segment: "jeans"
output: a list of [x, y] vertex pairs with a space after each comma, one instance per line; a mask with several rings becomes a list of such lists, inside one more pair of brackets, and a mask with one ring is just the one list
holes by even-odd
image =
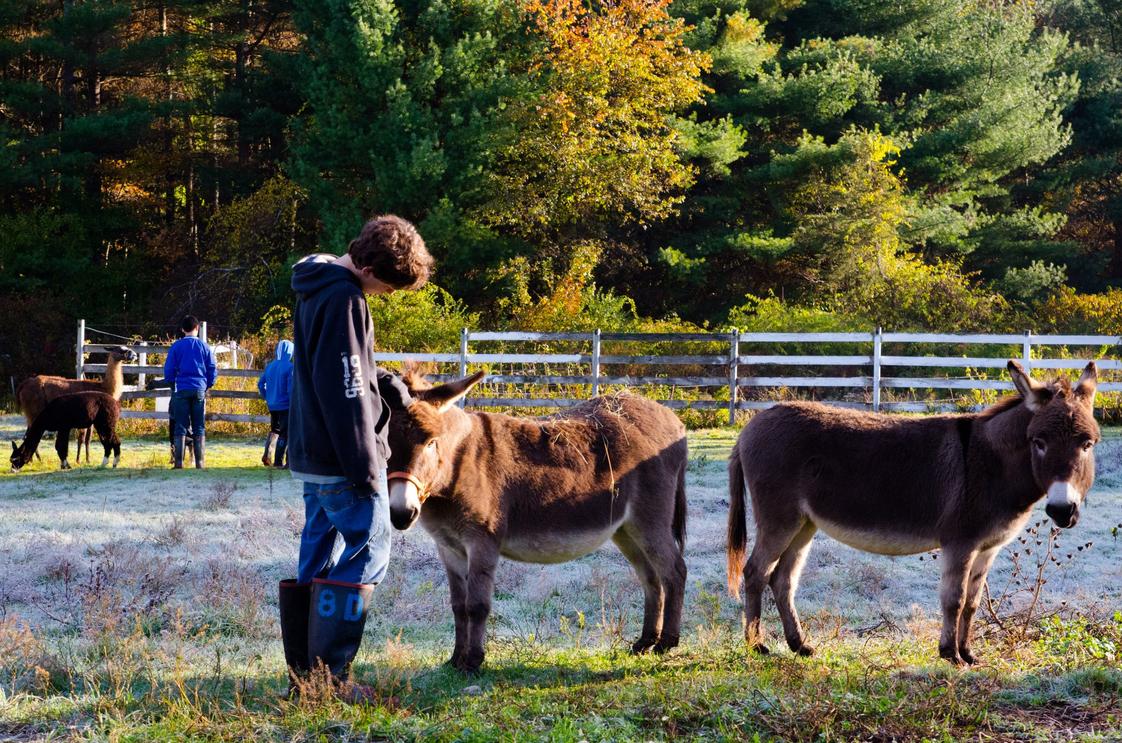
[[305, 482], [303, 493], [305, 505], [305, 523], [301, 538], [297, 582], [306, 583], [318, 578], [353, 584], [378, 584], [384, 577], [388, 566], [391, 542], [387, 485], [384, 470], [380, 476], [377, 492], [367, 492], [346, 481], [324, 484]]
[[205, 391], [199, 390], [191, 390], [187, 391], [176, 391], [173, 395], [170, 406], [172, 418], [174, 419], [174, 436], [183, 436], [187, 434], [189, 424], [191, 435], [197, 439], [205, 436], [205, 425], [204, 421], [205, 407]]

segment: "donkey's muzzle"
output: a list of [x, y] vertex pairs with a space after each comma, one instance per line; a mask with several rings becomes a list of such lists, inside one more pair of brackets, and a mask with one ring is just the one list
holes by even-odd
[[1048, 516], [1054, 521], [1056, 525], [1062, 528], [1071, 528], [1077, 523], [1079, 516], [1079, 508], [1077, 503], [1068, 503], [1064, 504], [1048, 504], [1045, 509]]
[[397, 529], [403, 531], [410, 528], [416, 521], [420, 514], [423, 501], [419, 496], [420, 491], [417, 479], [404, 473], [396, 472], [390, 473], [389, 482], [389, 508], [391, 524]]
[[416, 522], [420, 512], [419, 508], [408, 507], [396, 508], [391, 506], [390, 511], [390, 516], [391, 524], [397, 529], [402, 531], [407, 530]]

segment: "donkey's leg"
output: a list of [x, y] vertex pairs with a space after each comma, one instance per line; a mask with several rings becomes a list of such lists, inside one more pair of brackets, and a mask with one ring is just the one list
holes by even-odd
[[491, 539], [479, 539], [468, 546], [467, 600], [466, 604], [468, 624], [467, 643], [458, 669], [470, 673], [476, 672], [483, 663], [485, 653], [486, 623], [490, 613], [493, 594], [494, 573], [499, 557], [498, 543]]
[[611, 538], [633, 567], [642, 585], [644, 596], [644, 617], [641, 635], [632, 646], [632, 653], [643, 653], [656, 644], [662, 629], [664, 599], [662, 586], [657, 574], [647, 559], [643, 551], [622, 527]]
[[763, 588], [768, 585], [781, 557], [804, 526], [805, 520], [801, 515], [795, 520], [777, 523], [764, 523], [762, 515], [757, 514], [756, 542], [745, 566], [744, 573], [745, 599], [745, 639], [749, 646], [757, 652], [764, 654], [768, 653], [761, 624]]
[[974, 664], [976, 660], [970, 649], [972, 638], [972, 620], [979, 605], [982, 591], [989, 570], [1001, 547], [1000, 545], [979, 553], [974, 559], [966, 592], [964, 604], [958, 627], [958, 644], [959, 654], [963, 661], [969, 664]]
[[467, 600], [467, 583], [468, 563], [466, 553], [454, 546], [438, 543], [438, 551], [447, 573], [455, 627], [455, 641], [453, 653], [447, 664], [458, 667], [465, 651], [468, 629]]
[[944, 563], [940, 591], [940, 598], [943, 616], [943, 624], [939, 646], [940, 656], [957, 665], [961, 665], [963, 660], [959, 652], [958, 629], [973, 564], [978, 553], [974, 545], [943, 545]]
[[812, 539], [818, 528], [808, 520], [794, 538], [780, 559], [779, 563], [772, 575], [770, 583], [782, 623], [786, 640], [791, 650], [803, 656], [811, 656], [815, 649], [805, 641], [794, 600], [802, 570], [810, 550]]
[[681, 552], [670, 530], [666, 530], [660, 535], [653, 535], [641, 543], [652, 565], [658, 574], [663, 588], [664, 602], [661, 631], [654, 647], [656, 653], [665, 652], [677, 646], [679, 642], [682, 609], [687, 575], [687, 568]]

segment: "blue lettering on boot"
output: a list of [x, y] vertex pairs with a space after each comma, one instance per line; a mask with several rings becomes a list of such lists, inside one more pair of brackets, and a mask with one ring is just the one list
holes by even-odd
[[356, 621], [361, 618], [364, 604], [361, 594], [357, 593], [348, 595], [343, 618], [347, 621]]
[[325, 588], [320, 590], [317, 608], [319, 616], [326, 618], [335, 615], [337, 608], [337, 603], [335, 594], [332, 589]]

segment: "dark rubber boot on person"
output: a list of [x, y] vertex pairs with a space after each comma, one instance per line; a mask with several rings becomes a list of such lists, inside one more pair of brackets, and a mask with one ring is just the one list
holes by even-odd
[[283, 649], [289, 676], [288, 694], [290, 698], [300, 693], [300, 684], [306, 679], [310, 669], [308, 636], [311, 587], [310, 583], [300, 584], [294, 579], [284, 579], [279, 582], [278, 600]]
[[183, 469], [184, 444], [184, 436], [173, 436], [172, 441], [172, 460], [174, 469]]
[[205, 435], [201, 435], [194, 437], [192, 444], [194, 456], [194, 467], [200, 469], [205, 468]]
[[287, 440], [283, 438], [278, 438], [276, 443], [274, 459], [276, 468], [287, 468], [286, 453], [287, 455]]
[[354, 683], [350, 680], [350, 668], [360, 646], [374, 586], [315, 579], [311, 588], [308, 628], [308, 656], [314, 671], [323, 665], [329, 673], [337, 694], [346, 701], [354, 703], [371, 700], [374, 695], [370, 687]]

